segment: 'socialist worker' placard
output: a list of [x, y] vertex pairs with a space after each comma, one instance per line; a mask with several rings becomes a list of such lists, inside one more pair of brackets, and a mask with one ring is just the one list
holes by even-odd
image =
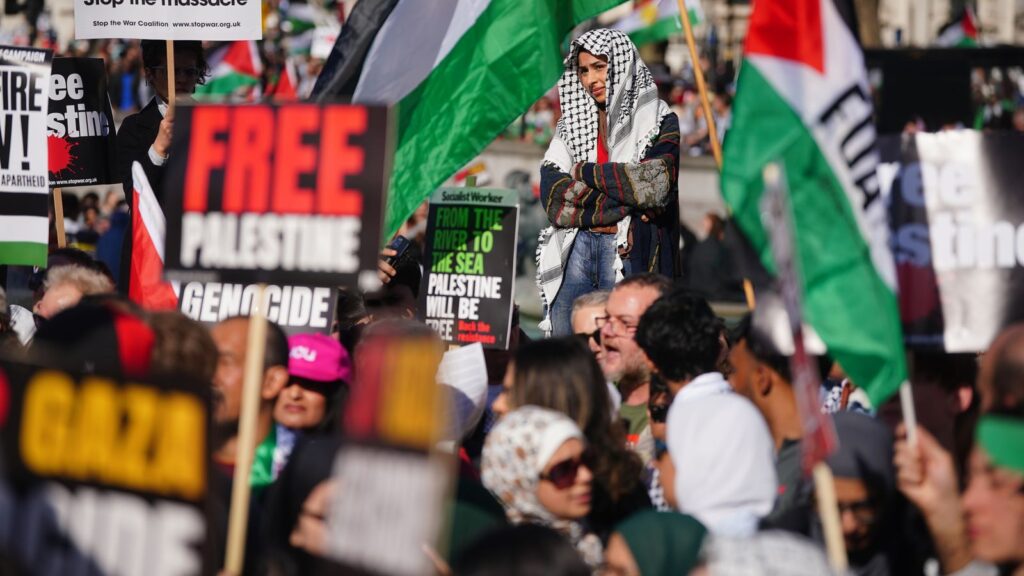
[[7, 529], [0, 531], [0, 554], [29, 570], [26, 574], [157, 575], [214, 574], [205, 507], [210, 465], [208, 435], [209, 405], [199, 384], [158, 385], [121, 381], [97, 375], [79, 375], [53, 369], [6, 363], [0, 365], [0, 438], [3, 457], [0, 472], [0, 500]]
[[291, 104], [250, 106], [207, 105], [178, 107], [165, 187], [167, 218], [165, 274], [170, 278], [184, 281], [287, 284], [306, 286], [364, 285], [375, 282], [386, 182], [388, 120], [386, 108], [348, 105]]
[[261, 0], [75, 0], [75, 34], [77, 39], [129, 38], [167, 40], [253, 40], [262, 38]]
[[431, 326], [448, 342], [461, 345], [480, 342], [486, 348], [506, 349], [508, 344], [514, 293], [518, 214], [517, 192], [508, 190], [454, 188], [438, 190], [431, 198], [426, 239], [425, 264], [428, 268], [426, 287], [422, 292], [419, 307], [426, 323]]

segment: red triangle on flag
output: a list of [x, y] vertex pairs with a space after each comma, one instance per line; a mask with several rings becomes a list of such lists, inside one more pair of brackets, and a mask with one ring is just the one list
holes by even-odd
[[255, 44], [248, 41], [235, 41], [230, 44], [224, 57], [224, 62], [232, 67], [236, 72], [255, 77], [260, 77], [262, 64], [258, 62], [258, 55], [254, 52]]
[[824, 74], [824, 52], [822, 10], [821, 0], [756, 0], [751, 17], [745, 47], [746, 55], [758, 54], [786, 59], [808, 66]]

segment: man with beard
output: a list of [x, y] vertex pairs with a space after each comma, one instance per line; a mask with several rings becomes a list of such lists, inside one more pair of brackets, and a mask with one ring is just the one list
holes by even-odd
[[653, 455], [653, 438], [650, 432], [647, 413], [647, 403], [649, 398], [651, 373], [645, 354], [635, 341], [635, 336], [639, 322], [647, 308], [671, 288], [669, 279], [658, 274], [642, 274], [627, 278], [615, 286], [608, 297], [605, 315], [596, 319], [600, 332], [604, 357], [601, 363], [606, 377], [617, 385], [622, 398], [619, 414], [628, 425], [627, 436], [631, 446], [638, 451], [646, 463]]

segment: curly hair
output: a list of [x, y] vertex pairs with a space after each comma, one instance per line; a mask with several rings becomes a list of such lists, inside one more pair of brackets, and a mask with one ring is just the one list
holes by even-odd
[[558, 411], [572, 418], [583, 432], [589, 445], [595, 479], [615, 501], [627, 494], [642, 480], [643, 466], [639, 458], [627, 448], [624, 430], [613, 421], [608, 386], [602, 371], [584, 339], [577, 337], [567, 337], [543, 340], [525, 344], [518, 349], [515, 356], [515, 380], [510, 400], [513, 407], [533, 405]]
[[705, 299], [687, 290], [677, 289], [664, 295], [650, 306], [640, 320], [635, 339], [637, 343], [666, 380], [679, 382], [691, 379], [701, 374], [717, 370], [722, 347], [721, 339], [722, 327], [721, 321], [713, 312]]

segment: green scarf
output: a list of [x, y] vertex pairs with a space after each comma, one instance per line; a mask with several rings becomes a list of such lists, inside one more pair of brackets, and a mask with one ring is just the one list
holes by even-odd
[[251, 470], [250, 483], [251, 487], [255, 489], [262, 489], [270, 485], [273, 481], [273, 458], [276, 445], [276, 426], [271, 426], [270, 432], [256, 449]]

